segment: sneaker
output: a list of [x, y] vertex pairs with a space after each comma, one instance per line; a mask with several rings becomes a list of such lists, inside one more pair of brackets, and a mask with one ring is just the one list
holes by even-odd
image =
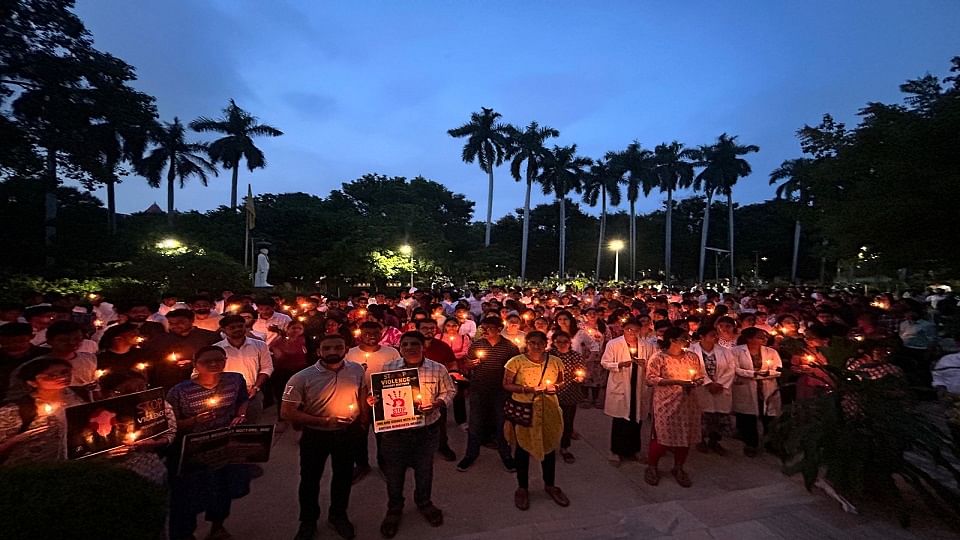
[[509, 473], [516, 473], [517, 470], [513, 459], [502, 460], [502, 463], [505, 470]]
[[458, 463], [456, 467], [457, 471], [462, 472], [466, 472], [475, 461], [473, 458], [465, 457]]
[[438, 451], [443, 458], [447, 461], [451, 462], [456, 461], [456, 454], [449, 446], [445, 446], [438, 449]]
[[301, 522], [300, 526], [297, 533], [294, 538], [294, 540], [314, 540], [316, 535], [316, 522]]
[[355, 529], [353, 525], [346, 516], [330, 516], [328, 519], [328, 525], [340, 536], [345, 539], [349, 540], [355, 538]]

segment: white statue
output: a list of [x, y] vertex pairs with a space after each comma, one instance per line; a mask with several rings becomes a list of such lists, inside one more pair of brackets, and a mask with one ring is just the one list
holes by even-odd
[[269, 250], [264, 248], [260, 250], [257, 260], [256, 270], [254, 277], [254, 287], [273, 287], [267, 280], [270, 265], [268, 256]]

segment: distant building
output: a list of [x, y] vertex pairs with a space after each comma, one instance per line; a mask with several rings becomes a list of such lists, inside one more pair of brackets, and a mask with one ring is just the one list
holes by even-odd
[[143, 212], [146, 214], [150, 214], [157, 215], [166, 213], [155, 202]]

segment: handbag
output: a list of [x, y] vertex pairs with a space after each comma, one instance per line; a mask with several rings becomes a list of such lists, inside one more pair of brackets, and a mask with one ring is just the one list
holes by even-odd
[[[504, 403], [504, 418], [515, 425], [525, 427], [531, 427], [533, 420], [533, 403], [522, 402], [515, 400], [509, 396]], [[543, 379], [549, 360], [549, 356], [544, 360], [544, 364], [537, 387]]]

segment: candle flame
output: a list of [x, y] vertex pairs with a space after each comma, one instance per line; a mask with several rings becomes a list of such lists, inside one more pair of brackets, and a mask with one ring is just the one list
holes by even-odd
[[135, 365], [135, 369], [136, 369], [140, 371], [144, 371], [148, 367], [148, 363], [142, 362]]
[[126, 442], [130, 443], [134, 442], [139, 438], [140, 434], [140, 432], [136, 431], [134, 432], [128, 433], [125, 437]]
[[361, 330], [360, 329], [356, 329], [352, 332], [355, 337], [359, 337]]
[[95, 373], [98, 379], [104, 376], [108, 371], [109, 370], [103, 369], [97, 369]]
[[43, 410], [44, 414], [48, 415], [53, 413], [54, 411], [54, 406], [48, 403], [43, 405]]
[[219, 398], [214, 396], [207, 399], [206, 402], [208, 406], [213, 407], [217, 406], [219, 402]]
[[139, 336], [135, 339], [138, 344], [142, 344], [145, 340], [145, 338], [141, 336]]
[[177, 354], [175, 353], [171, 353], [168, 358], [168, 360], [172, 362], [176, 362], [178, 361]]

